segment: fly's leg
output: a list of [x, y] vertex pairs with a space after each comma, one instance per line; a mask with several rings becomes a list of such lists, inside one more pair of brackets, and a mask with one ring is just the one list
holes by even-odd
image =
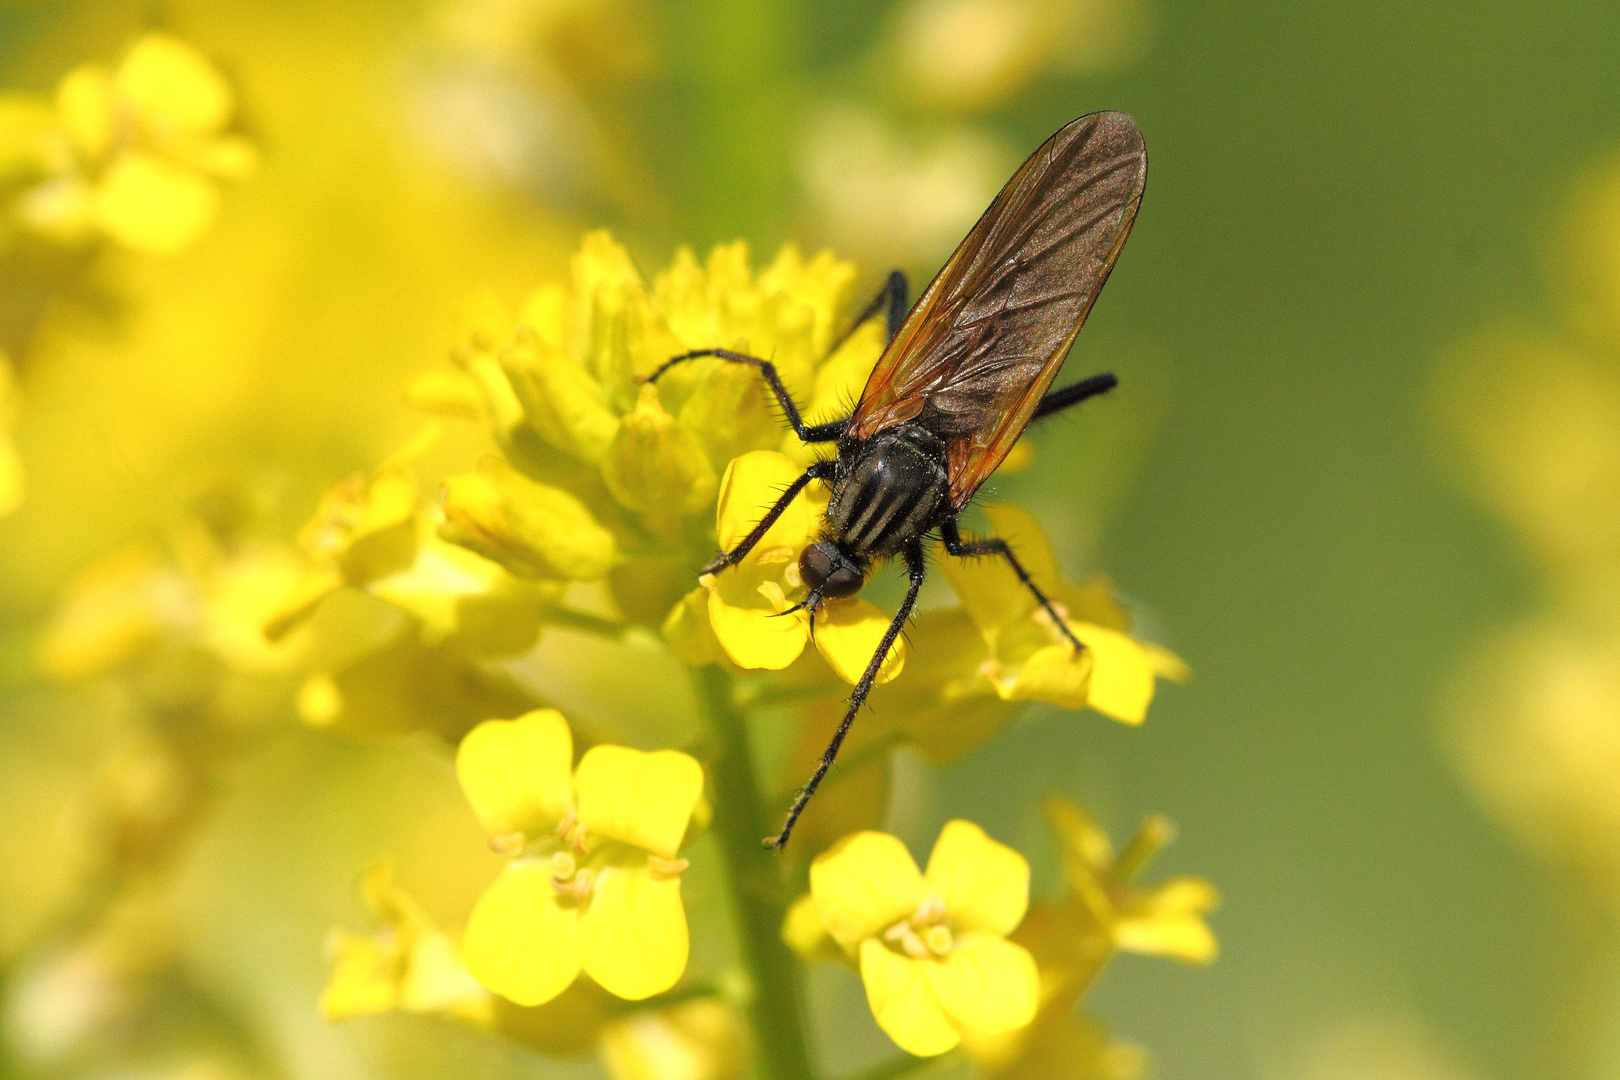
[[772, 363], [766, 360], [730, 350], [714, 348], [693, 351], [670, 358], [642, 381], [649, 384], [654, 383], [666, 372], [677, 364], [706, 357], [713, 357], [758, 368], [767, 384], [776, 397], [788, 422], [800, 439], [806, 443], [819, 443], [836, 441], [848, 425], [848, 417], [816, 425], [805, 425], [800, 413]]
[[973, 557], [993, 555], [1004, 557], [1023, 585], [1027, 587], [1051, 618], [1054, 624], [1063, 634], [1077, 652], [1085, 648], [1065, 623], [1051, 601], [1033, 581], [1004, 539], [990, 538], [964, 541], [957, 522], [953, 517], [941, 527], [941, 536], [947, 552], [954, 557]]
[[803, 488], [813, 479], [826, 480], [832, 478], [834, 465], [831, 460], [816, 463], [792, 482], [751, 531], [736, 547], [718, 556], [700, 570], [700, 574], [713, 574], [736, 565], [755, 547]]
[[838, 728], [806, 785], [801, 789], [789, 811], [779, 834], [764, 841], [766, 846], [779, 851], [785, 846], [798, 819], [834, 762], [855, 717], [872, 689], [883, 663], [911, 614], [925, 576], [925, 562], [920, 543], [913, 539], [903, 550], [909, 581], [907, 593], [876, 651], [855, 687], [846, 712]]
[[1112, 390], [1118, 385], [1118, 380], [1111, 372], [1090, 377], [1078, 383], [1047, 393], [1038, 404], [1030, 422], [1039, 420], [1090, 398]]
[[904, 273], [898, 269], [891, 271], [880, 290], [829, 349], [827, 355], [834, 355], [857, 329], [881, 310], [885, 312], [886, 343], [892, 342], [904, 322], [908, 309], [909, 284]]

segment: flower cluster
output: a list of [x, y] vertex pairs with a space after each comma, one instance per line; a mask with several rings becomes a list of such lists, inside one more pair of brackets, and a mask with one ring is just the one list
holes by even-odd
[[231, 129], [236, 110], [235, 93], [214, 65], [189, 44], [167, 33], [143, 35], [112, 70], [92, 63], [76, 68], [61, 79], [53, 100], [21, 94], [0, 95], [0, 195], [6, 209], [0, 227], [74, 248], [101, 236], [140, 253], [170, 254], [191, 245], [210, 228], [219, 208], [219, 180], [241, 180], [256, 172], [259, 157], [252, 143]]
[[[693, 985], [681, 888], [695, 816], [758, 815], [739, 795], [726, 725], [690, 754], [612, 746], [593, 729], [576, 761], [571, 726], [513, 676], [538, 661], [532, 645], [551, 628], [590, 633], [633, 655], [660, 637], [677, 659], [764, 705], [783, 692], [801, 726], [798, 746], [815, 753], [890, 618], [863, 598], [829, 602], [812, 632], [799, 611], [798, 554], [815, 539], [828, 492], [812, 482], [738, 566], [688, 585], [694, 567], [738, 541], [812, 458], [778, 423], [754, 371], [711, 358], [674, 369], [654, 387], [640, 380], [672, 355], [712, 346], [770, 354], [788, 388], [824, 420], [855, 398], [882, 345], [873, 327], [861, 327], [827, 360], [854, 274], [825, 254], [807, 262], [789, 248], [755, 278], [740, 244], [718, 248], [702, 266], [687, 253], [647, 288], [620, 247], [601, 233], [586, 237], [567, 287], [538, 288], [514, 315], [487, 294], [469, 301], [453, 368], [417, 378], [409, 399], [435, 419], [411, 445], [330, 493], [300, 539], [312, 566], [269, 627], [276, 635], [319, 618], [333, 596], [355, 591], [401, 616], [390, 639], [342, 668], [315, 672], [300, 698], [306, 721], [374, 733], [425, 727], [458, 742], [457, 771], [472, 808], [506, 864], [468, 916], [457, 950], [402, 903], [371, 902], [396, 929], [387, 946], [343, 937], [327, 1008], [332, 1016], [388, 1008], [445, 1013], [482, 1027], [503, 1030], [494, 1008], [546, 1011], [602, 990], [669, 1021], [658, 995]], [[964, 820], [949, 824], [922, 873], [898, 840], [879, 832], [885, 788], [851, 791], [901, 741], [937, 761], [953, 760], [989, 739], [1027, 702], [1043, 701], [1140, 724], [1160, 677], [1186, 674], [1174, 655], [1130, 636], [1128, 617], [1103, 583], [1065, 581], [1043, 531], [1026, 513], [1005, 505], [987, 510], [993, 528], [1009, 539], [1084, 650], [1078, 654], [1004, 563], [941, 561], [961, 605], [927, 612], [887, 660], [874, 710], [849, 751], [855, 762], [805, 821], [810, 893], [789, 912], [753, 896], [737, 917], [785, 921], [785, 940], [806, 957], [838, 956], [860, 971], [875, 1018], [905, 1051], [930, 1056], [955, 1048], [1007, 1074], [1055, 1040], [1086, 1043], [1091, 1064], [1136, 1060], [1067, 1015], [1103, 960], [1117, 948], [1210, 959], [1214, 943], [1201, 919], [1214, 893], [1191, 878], [1146, 891], [1129, 884], [1156, 841], [1141, 838], [1118, 860], [1076, 807], [1053, 803], [1053, 820], [1066, 841], [1066, 895], [1027, 914], [1029, 869], [1023, 857]], [[473, 701], [402, 704], [426, 673], [453, 664], [463, 688], [500, 677], [529, 704], [485, 711], [519, 718], [473, 724]], [[417, 474], [434, 455], [435, 424], [479, 421], [494, 445], [472, 471], [445, 473], [435, 502], [425, 500]], [[791, 755], [781, 790], [790, 792], [802, 755]], [[787, 1066], [757, 1025], [758, 1051]]]

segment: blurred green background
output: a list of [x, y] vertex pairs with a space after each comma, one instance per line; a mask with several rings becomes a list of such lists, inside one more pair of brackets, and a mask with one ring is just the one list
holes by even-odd
[[[1038, 888], [1056, 876], [1032, 801], [1044, 789], [1084, 797], [1118, 834], [1155, 809], [1181, 826], [1166, 866], [1207, 876], [1222, 889], [1221, 961], [1205, 971], [1121, 959], [1089, 1002], [1119, 1035], [1151, 1048], [1160, 1077], [1441, 1080], [1620, 1076], [1613, 906], [1566, 847], [1517, 842], [1448, 751], [1445, 705], [1462, 658], [1543, 602], [1547, 586], [1514, 525], [1471, 498], [1439, 416], [1437, 374], [1469, 342], [1501, 325], [1560, 335], [1572, 272], [1560, 260], [1578, 184], [1620, 147], [1620, 25], [1610, 4], [1060, 3], [1066, 30], [975, 90], [950, 51], [975, 42], [928, 31], [953, 5], [735, 1], [617, 4], [427, 3], [13, 3], [0, 7], [0, 85], [44, 90], [79, 60], [108, 57], [154, 20], [191, 39], [231, 74], [266, 157], [263, 175], [229, 196], [214, 235], [169, 263], [125, 269], [123, 284], [177, 314], [246, 291], [213, 329], [178, 332], [170, 319], [110, 316], [82, 297], [35, 299], [11, 271], [0, 336], [20, 368], [25, 404], [16, 439], [30, 475], [30, 501], [0, 525], [0, 601], [8, 649], [3, 778], [9, 866], [50, 849], [53, 783], [94, 758], [94, 739], [63, 721], [90, 708], [39, 690], [21, 658], [72, 571], [185, 500], [220, 459], [287, 471], [291, 526], [328, 482], [372, 461], [410, 429], [396, 386], [445, 352], [458, 296], [483, 283], [510, 295], [558, 273], [581, 230], [609, 225], [650, 272], [675, 248], [746, 237], [760, 258], [788, 239], [858, 259], [867, 284], [899, 264], [919, 289], [1018, 160], [1066, 120], [1101, 107], [1132, 112], [1146, 135], [1152, 169], [1137, 228], [1069, 363], [1066, 378], [1113, 369], [1118, 393], [1037, 433], [1035, 465], [993, 486], [1047, 523], [1070, 571], [1110, 575], [1153, 636], [1189, 660], [1195, 680], [1164, 691], [1141, 730], [1038, 708], [1010, 734], [947, 771], [906, 763], [901, 835], [921, 845], [947, 817], [968, 816], [1035, 855]], [[324, 977], [319, 935], [343, 914], [355, 868], [388, 843], [401, 808], [455, 798], [454, 784], [399, 749], [339, 745], [292, 731], [237, 771], [225, 807], [186, 861], [205, 970], [296, 1076], [540, 1075], [450, 1031], [430, 1052], [404, 1020], [328, 1034], [309, 1006]], [[21, 941], [58, 886], [12, 882], [7, 942]], [[905, 50], [933, 48], [945, 73], [930, 87]]]

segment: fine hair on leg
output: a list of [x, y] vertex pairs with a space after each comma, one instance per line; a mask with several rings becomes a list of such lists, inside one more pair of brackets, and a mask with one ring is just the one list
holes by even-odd
[[797, 821], [835, 760], [857, 713], [865, 702], [889, 653], [910, 615], [925, 577], [925, 561], [919, 540], [912, 540], [902, 549], [909, 580], [906, 596], [888, 627], [876, 651], [855, 687], [845, 714], [837, 730], [808, 781], [797, 795], [778, 834], [764, 840], [766, 846], [779, 851], [785, 846]]
[[848, 424], [848, 417], [816, 425], [806, 425], [796, 404], [787, 390], [773, 364], [768, 360], [725, 349], [714, 348], [696, 350], [678, 355], [667, 360], [642, 381], [649, 384], [655, 383], [670, 369], [678, 364], [707, 357], [712, 357], [757, 368], [776, 398], [787, 421], [799, 438], [806, 443], [821, 443], [834, 441], [840, 437]]
[[960, 558], [997, 555], [1004, 558], [1022, 583], [1033, 595], [1077, 652], [1083, 650], [1084, 646], [1070, 629], [1050, 600], [1034, 582], [1004, 539], [990, 538], [963, 540], [957, 520], [952, 517], [941, 526], [941, 537], [949, 555]]
[[776, 501], [743, 540], [732, 549], [718, 556], [699, 571], [700, 575], [715, 573], [737, 564], [755, 547], [804, 487], [813, 479], [828, 479], [832, 476], [834, 464], [831, 460], [815, 463], [786, 487]]

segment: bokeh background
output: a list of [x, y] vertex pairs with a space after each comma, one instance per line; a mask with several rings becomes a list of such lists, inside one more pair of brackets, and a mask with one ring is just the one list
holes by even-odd
[[[1135, 114], [1151, 151], [1150, 187], [1130, 245], [1069, 362], [1069, 377], [1114, 369], [1121, 391], [1036, 435], [1034, 465], [994, 486], [1046, 522], [1071, 573], [1103, 571], [1197, 676], [1164, 692], [1141, 730], [1037, 708], [1008, 736], [944, 771], [904, 759], [895, 828], [918, 844], [960, 814], [1036, 853], [1037, 885], [1056, 875], [1032, 802], [1042, 789], [1083, 797], [1118, 832], [1157, 809], [1181, 826], [1166, 866], [1207, 876], [1222, 888], [1221, 961], [1198, 971], [1120, 960], [1090, 1002], [1120, 1036], [1147, 1045], [1166, 1080], [1487, 1080], [1620, 1077], [1620, 131], [1620, 22], [1605, 3], [1181, 3], [1174, 0], [700, 0], [170, 0], [0, 3], [0, 88], [44, 92], [83, 60], [110, 61], [153, 26], [184, 36], [227, 73], [262, 165], [229, 189], [208, 235], [171, 257], [118, 251], [89, 265], [0, 255], [0, 343], [17, 368], [13, 436], [27, 491], [0, 529], [0, 959], [14, 967], [75, 896], [83, 801], [123, 737], [117, 696], [43, 678], [37, 645], [75, 572], [178, 515], [224, 475], [257, 477], [288, 536], [331, 482], [374, 462], [414, 429], [399, 388], [450, 348], [458, 304], [479, 285], [511, 299], [559, 274], [583, 230], [608, 225], [650, 273], [677, 247], [746, 238], [760, 258], [788, 240], [857, 260], [871, 288], [895, 265], [921, 287], [1023, 155], [1069, 118], [1103, 107]], [[444, 767], [407, 746], [349, 743], [305, 732], [287, 713], [234, 762], [201, 829], [173, 857], [191, 1001], [177, 1030], [210, 1032], [298, 1077], [594, 1076], [594, 1064], [552, 1067], [458, 1031], [387, 1018], [331, 1029], [316, 1014], [326, 928], [353, 914], [357, 868], [389, 852], [430, 905], [464, 903], [477, 886], [433, 885], [434, 853], [469, 834]], [[71, 1013], [75, 998], [19, 994], [13, 979], [7, 1070], [51, 1076], [36, 1002]]]

